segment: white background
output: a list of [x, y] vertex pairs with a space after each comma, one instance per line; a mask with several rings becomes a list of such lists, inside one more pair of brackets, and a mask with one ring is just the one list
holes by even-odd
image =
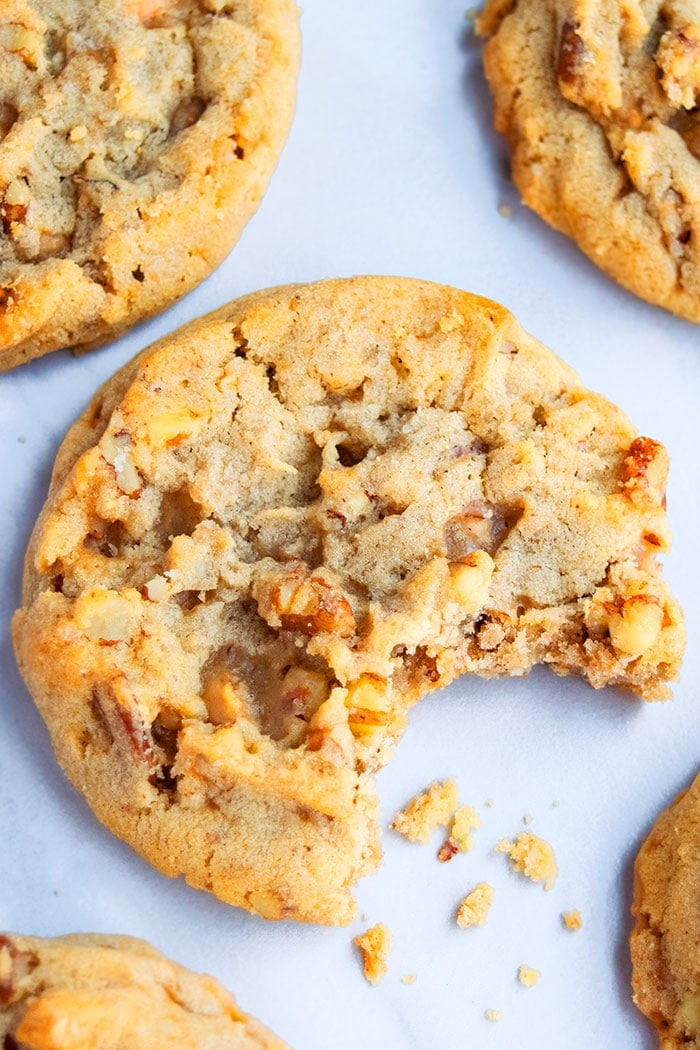
[[[168, 312], [109, 347], [77, 359], [62, 352], [0, 377], [0, 579], [3, 622], [0, 634], [0, 928], [50, 935], [74, 931], [112, 931], [143, 936], [181, 963], [216, 974], [250, 1009], [299, 1050], [402, 1048], [541, 1048], [652, 1050], [657, 1039], [630, 999], [627, 942], [634, 856], [654, 817], [692, 777], [698, 764], [697, 701], [700, 573], [697, 554], [700, 361], [700, 329], [639, 301], [608, 280], [569, 243], [524, 208], [508, 178], [505, 144], [491, 131], [491, 105], [461, 0], [307, 0], [302, 20], [304, 52], [295, 125], [268, 193], [229, 260], [207, 281]], [[538, 671], [527, 680], [462, 681], [419, 705], [393, 764], [378, 776], [384, 825], [408, 798], [435, 778], [456, 776], [463, 799], [483, 815], [474, 851], [441, 866], [432, 847], [413, 845], [386, 830], [384, 867], [359, 887], [360, 909], [369, 922], [386, 921], [395, 936], [389, 974], [377, 990], [365, 983], [351, 940], [366, 924], [336, 930], [266, 923], [159, 875], [100, 826], [57, 768], [41, 721], [17, 673], [8, 635], [8, 619], [19, 601], [22, 558], [30, 529], [43, 500], [56, 447], [97, 386], [142, 346], [199, 314], [256, 287], [355, 273], [388, 273], [428, 278], [484, 294], [505, 303], [528, 329], [578, 370], [586, 383], [624, 407], [640, 431], [665, 442], [672, 456], [669, 511], [675, 542], [665, 570], [687, 613], [689, 644], [682, 680], [671, 703], [646, 705], [612, 689], [597, 693], [581, 682]], [[524, 813], [556, 850], [561, 875], [551, 893], [512, 874], [492, 844], [521, 830]], [[483, 879], [497, 889], [491, 916], [484, 929], [458, 930], [452, 918], [461, 895]], [[522, 989], [515, 978], [521, 962], [542, 970], [538, 987]], [[579, 907], [585, 923], [579, 934], [562, 929], [560, 911]], [[483, 1019], [487, 1007], [503, 1011], [500, 1024]], [[399, 978], [413, 972], [418, 980], [406, 987]]]

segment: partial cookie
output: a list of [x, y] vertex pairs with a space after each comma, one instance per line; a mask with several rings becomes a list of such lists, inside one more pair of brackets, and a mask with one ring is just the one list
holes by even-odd
[[651, 1020], [659, 1034], [661, 1050], [700, 1048], [700, 774], [688, 789], [679, 796], [673, 804], [660, 815], [641, 849], [635, 865], [635, 886], [632, 913], [636, 921], [630, 940], [633, 969], [634, 1002]]
[[0, 1037], [6, 1050], [142, 1050], [170, 1047], [180, 1050], [284, 1050], [285, 1044], [260, 1023], [242, 1012], [231, 995], [212, 977], [192, 973], [163, 956], [146, 942], [127, 936], [75, 935], [48, 939], [0, 934]]
[[20, 667], [50, 730], [59, 761], [103, 822], [163, 871], [268, 917], [344, 924], [354, 915], [353, 882], [376, 867], [380, 854], [373, 772], [386, 761], [414, 702], [463, 673], [519, 675], [542, 661], [561, 674], [583, 674], [596, 688], [613, 683], [651, 699], [665, 697], [678, 669], [684, 638], [681, 614], [661, 576], [655, 556], [669, 546], [664, 501], [667, 459], [661, 445], [637, 434], [619, 409], [582, 387], [577, 377], [497, 304], [448, 288], [404, 279], [361, 278], [270, 290], [243, 298], [161, 340], [109, 381], [68, 435], [58, 455], [51, 489], [27, 555], [23, 608], [14, 619], [14, 638]]
[[0, 371], [60, 347], [92, 348], [111, 339], [139, 321], [166, 308], [206, 277], [226, 256], [259, 203], [286, 136], [292, 117], [299, 49], [296, 7], [291, 0], [65, 0], [8, 0], [0, 8]]
[[477, 24], [480, 34], [491, 37], [484, 50], [485, 69], [495, 100], [497, 129], [505, 135], [512, 149], [513, 177], [525, 202], [554, 227], [573, 238], [594, 263], [636, 295], [700, 323], [700, 8], [697, 1], [583, 0], [489, 0]]

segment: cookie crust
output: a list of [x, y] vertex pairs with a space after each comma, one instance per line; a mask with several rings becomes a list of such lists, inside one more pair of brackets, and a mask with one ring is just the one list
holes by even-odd
[[700, 44], [700, 16], [695, 5], [666, 0], [641, 3], [637, 0], [489, 0], [476, 24], [480, 34], [490, 38], [484, 49], [484, 67], [494, 97], [496, 126], [511, 146], [513, 178], [525, 202], [552, 226], [571, 237], [598, 267], [637, 295], [693, 321], [700, 322], [700, 139], [698, 51]]
[[632, 981], [635, 1003], [652, 1022], [659, 1036], [661, 1050], [700, 1047], [700, 876], [700, 774], [658, 818], [642, 847], [635, 863], [634, 901], [632, 907], [635, 925], [630, 938], [633, 973]]
[[172, 304], [206, 277], [226, 256], [260, 201], [287, 134], [292, 119], [299, 54], [297, 11], [292, 0], [81, 0], [9, 0], [0, 12], [0, 371], [60, 347], [92, 348]]
[[268, 290], [230, 304], [157, 343], [109, 381], [68, 435], [57, 457], [51, 489], [27, 554], [23, 604], [12, 625], [19, 666], [48, 726], [60, 763], [103, 822], [163, 871], [268, 917], [345, 924], [355, 913], [350, 886], [377, 866], [380, 855], [373, 772], [387, 760], [414, 701], [465, 672], [484, 675], [523, 674], [540, 661], [562, 674], [582, 674], [596, 687], [614, 683], [651, 699], [664, 697], [677, 673], [684, 642], [682, 615], [661, 577], [655, 555], [669, 546], [663, 495], [667, 464], [661, 445], [639, 437], [619, 409], [582, 387], [574, 373], [521, 329], [504, 307], [457, 290], [405, 279], [358, 278]]
[[4, 1046], [43, 1050], [141, 1050], [145, 1047], [177, 1046], [181, 1050], [285, 1050], [285, 1044], [257, 1021], [243, 1013], [227, 990], [212, 977], [195, 974], [169, 960], [149, 944], [133, 937], [84, 934], [47, 939], [0, 933], [0, 1036]]

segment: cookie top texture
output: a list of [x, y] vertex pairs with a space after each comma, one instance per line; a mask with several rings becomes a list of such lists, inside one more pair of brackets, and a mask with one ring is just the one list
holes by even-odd
[[573, 371], [527, 334], [501, 305], [459, 291], [409, 279], [359, 278], [257, 292], [200, 319], [149, 348], [106, 384], [64, 441], [27, 557], [22, 610], [14, 618], [14, 638], [20, 667], [51, 732], [59, 761], [103, 821], [164, 871], [268, 917], [342, 923], [355, 913], [349, 887], [380, 859], [372, 772], [385, 762], [415, 700], [466, 672], [488, 676], [525, 674], [536, 662], [585, 677], [595, 687], [615, 684], [650, 699], [666, 697], [685, 644], [682, 617], [655, 558], [669, 546], [665, 508], [666, 454], [655, 440], [639, 437], [620, 409], [584, 388]]
[[484, 52], [485, 70], [495, 99], [496, 125], [511, 145], [513, 178], [525, 202], [552, 226], [573, 238], [594, 263], [635, 294], [695, 322], [700, 322], [700, 8], [697, 0], [489, 0], [476, 24], [480, 34], [490, 37]]
[[637, 922], [631, 936], [634, 1001], [651, 1020], [658, 1032], [661, 1050], [700, 1048], [700, 854], [700, 776], [659, 817], [641, 849], [635, 865], [635, 888], [632, 912]]
[[0, 371], [60, 347], [90, 348], [108, 341], [141, 320], [163, 310], [206, 277], [226, 256], [260, 201], [292, 120], [299, 52], [297, 12], [292, 0], [6, 0], [0, 8]]
[[285, 1044], [255, 1020], [241, 1012], [232, 996], [212, 977], [192, 973], [163, 956], [146, 942], [125, 936], [74, 935], [48, 939], [0, 933], [0, 1037], [6, 1050], [148, 1050], [159, 1047], [177, 1047], [181, 1050], [285, 1050]]

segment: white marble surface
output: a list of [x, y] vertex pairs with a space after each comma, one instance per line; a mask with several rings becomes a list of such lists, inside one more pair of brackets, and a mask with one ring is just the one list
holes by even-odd
[[[627, 950], [632, 860], [654, 816], [692, 776], [697, 764], [700, 575], [697, 558], [700, 329], [638, 301], [607, 280], [571, 245], [522, 207], [508, 179], [504, 145], [491, 130], [491, 111], [475, 44], [465, 38], [464, 0], [306, 0], [303, 17], [304, 53], [295, 125], [269, 192], [230, 259], [210, 279], [164, 315], [107, 348], [80, 358], [58, 354], [0, 378], [0, 598], [3, 616], [0, 634], [0, 927], [47, 935], [81, 929], [139, 934], [190, 967], [212, 971], [298, 1050], [545, 1048], [651, 1050], [657, 1042], [630, 1000]], [[474, 852], [439, 866], [433, 851], [386, 833], [384, 867], [358, 888], [361, 912], [391, 926], [395, 945], [388, 976], [377, 990], [364, 983], [350, 939], [364, 926], [333, 930], [267, 924], [157, 874], [99, 825], [56, 767], [43, 726], [17, 674], [8, 635], [9, 616], [18, 602], [23, 549], [46, 490], [53, 455], [64, 431], [101, 381], [151, 339], [245, 291], [278, 283], [357, 273], [390, 273], [426, 277], [489, 295], [510, 306], [525, 326], [580, 371], [586, 382], [623, 406], [641, 431], [665, 441], [673, 457], [668, 509], [676, 542], [665, 569], [687, 613], [690, 643], [681, 683], [671, 704], [642, 705], [611, 689], [596, 694], [582, 683], [538, 672], [525, 681], [463, 681], [419, 706], [395, 760], [378, 778], [384, 822], [417, 790], [436, 777], [457, 776], [463, 799], [480, 809], [483, 823]], [[491, 846], [502, 836], [518, 833], [525, 812], [556, 849], [561, 876], [550, 894], [510, 874]], [[460, 895], [483, 879], [497, 888], [491, 918], [484, 929], [459, 931], [451, 920]], [[515, 979], [521, 962], [542, 970], [539, 986], [524, 990]], [[559, 913], [580, 907], [585, 928], [574, 935], [561, 928]], [[502, 1010], [500, 1024], [483, 1020], [487, 1007]], [[405, 987], [399, 978], [412, 972], [417, 982]], [[514, 210], [506, 219], [497, 210], [504, 202]]]

